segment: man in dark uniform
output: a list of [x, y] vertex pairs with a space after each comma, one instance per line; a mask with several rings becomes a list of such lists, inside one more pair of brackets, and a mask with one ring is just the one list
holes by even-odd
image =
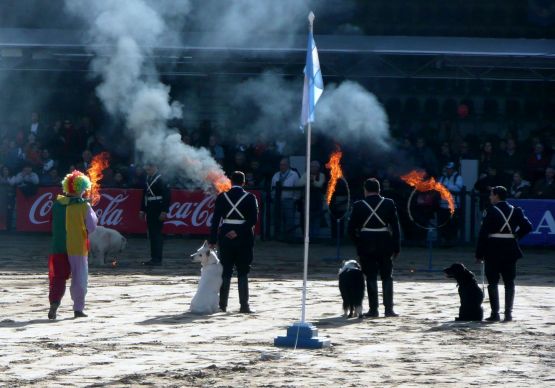
[[393, 258], [397, 257], [400, 251], [400, 227], [396, 207], [393, 200], [380, 196], [380, 182], [374, 178], [369, 178], [364, 183], [364, 199], [354, 203], [348, 226], [349, 235], [354, 242], [356, 246], [362, 270], [366, 276], [368, 296], [370, 309], [364, 316], [369, 317], [379, 317], [377, 275], [379, 271], [382, 282], [383, 300], [386, 318], [399, 316], [393, 311], [393, 280], [392, 276], [393, 264]]
[[258, 205], [256, 197], [243, 189], [245, 182], [244, 172], [236, 171], [231, 174], [232, 187], [229, 191], [219, 194], [216, 200], [212, 221], [209, 243], [212, 249], [218, 243], [220, 260], [223, 267], [222, 282], [219, 305], [221, 310], [225, 312], [227, 308], [228, 299], [233, 268], [236, 267], [238, 276], [238, 285], [240, 306], [240, 313], [252, 313], [249, 304], [248, 275], [253, 258], [254, 230], [258, 217]]
[[514, 280], [516, 276], [516, 261], [523, 256], [518, 241], [529, 233], [532, 229], [532, 225], [523, 212], [521, 208], [512, 206], [505, 201], [507, 197], [507, 189], [502, 186], [496, 186], [491, 189], [489, 198], [492, 206], [486, 208], [479, 234], [475, 256], [478, 262], [485, 261], [485, 272], [488, 282], [488, 291], [491, 309], [491, 316], [485, 320], [492, 321], [500, 321], [499, 306], [498, 283], [501, 275], [503, 279], [505, 290], [505, 311], [504, 321], [512, 321], [512, 312], [515, 290]]
[[170, 193], [158, 170], [157, 166], [148, 162], [145, 166], [145, 170], [147, 174], [141, 207], [140, 216], [144, 219], [146, 213], [146, 219], [148, 231], [148, 235], [150, 242], [151, 260], [142, 263], [143, 265], [152, 266], [158, 266], [162, 264], [163, 246], [163, 239], [162, 230], [165, 219], [169, 210], [170, 198]]

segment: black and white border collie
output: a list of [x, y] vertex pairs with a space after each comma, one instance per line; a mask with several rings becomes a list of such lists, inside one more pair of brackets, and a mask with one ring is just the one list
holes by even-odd
[[362, 304], [364, 296], [364, 292], [365, 286], [364, 277], [359, 264], [356, 260], [349, 260], [343, 262], [338, 274], [339, 282], [339, 288], [343, 302], [344, 317], [351, 318], [355, 316], [362, 318]]

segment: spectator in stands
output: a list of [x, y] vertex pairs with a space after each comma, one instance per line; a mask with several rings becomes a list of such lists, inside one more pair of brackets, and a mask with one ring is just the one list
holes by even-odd
[[86, 173], [91, 164], [93, 156], [91, 151], [89, 150], [83, 150], [81, 154], [81, 161], [75, 165], [75, 169], [82, 172]]
[[534, 146], [533, 152], [528, 158], [526, 164], [528, 177], [533, 184], [544, 176], [545, 170], [548, 165], [549, 165], [550, 161], [544, 149], [544, 145], [538, 142]]
[[247, 186], [252, 186], [261, 187], [265, 186], [266, 182], [265, 175], [264, 177], [264, 172], [261, 168], [259, 160], [253, 159], [250, 163], [250, 170], [247, 174], [247, 176], [250, 176], [250, 183], [247, 183]]
[[516, 143], [513, 138], [508, 138], [506, 141], [506, 149], [500, 153], [500, 162], [501, 169], [500, 173], [503, 178], [507, 180], [507, 184], [513, 179], [514, 173], [522, 167], [523, 160], [520, 152], [518, 152]]
[[112, 187], [117, 188], [128, 188], [128, 186], [124, 176], [122, 172], [118, 170], [116, 170], [114, 174]]
[[528, 198], [530, 194], [530, 183], [526, 180], [522, 179], [522, 175], [520, 171], [515, 171], [513, 174], [512, 182], [509, 188], [509, 197], [512, 198], [521, 199]]
[[93, 155], [95, 155], [99, 154], [107, 149], [106, 146], [106, 137], [105, 135], [98, 132], [97, 131], [94, 135], [92, 140], [89, 145], [89, 149]]
[[40, 176], [45, 175], [55, 166], [55, 162], [50, 156], [50, 152], [46, 148], [41, 151], [40, 164]]
[[31, 164], [25, 164], [21, 172], [20, 172], [9, 180], [9, 184], [20, 189], [23, 194], [27, 196], [33, 196], [37, 191], [39, 182], [39, 178], [37, 174], [33, 170]]
[[454, 161], [453, 154], [452, 154], [450, 146], [448, 142], [442, 142], [439, 153], [438, 160], [438, 161], [442, 167], [449, 163], [453, 161]]
[[437, 159], [432, 150], [426, 144], [425, 138], [422, 136], [418, 136], [416, 142], [416, 146], [413, 153], [415, 160], [416, 166], [421, 168], [425, 170], [429, 175], [433, 176], [437, 176], [438, 171], [437, 164]]
[[45, 128], [43, 126], [39, 121], [39, 116], [37, 112], [33, 112], [31, 115], [31, 122], [29, 126], [27, 134], [32, 134], [36, 137], [35, 138], [42, 142], [46, 134]]
[[460, 215], [460, 203], [461, 201], [460, 194], [463, 189], [464, 185], [462, 177], [455, 169], [455, 162], [449, 162], [445, 165], [443, 174], [438, 181], [445, 186], [453, 196], [455, 207], [455, 213], [451, 215], [448, 202], [443, 199], [440, 203], [440, 208], [438, 214], [439, 220], [439, 224], [444, 224], [443, 228], [439, 229], [441, 239], [442, 239], [445, 246], [452, 246], [455, 242], [457, 238]]
[[129, 171], [130, 178], [129, 179], [129, 187], [134, 188], [141, 189], [144, 187], [144, 183], [146, 180], [146, 174], [144, 168], [140, 165], [131, 165], [131, 167]]
[[271, 181], [271, 188], [273, 192], [274, 202], [276, 206], [276, 212], [275, 219], [277, 223], [276, 230], [280, 232], [280, 239], [287, 240], [293, 238], [295, 230], [295, 204], [298, 197], [297, 191], [286, 189], [291, 189], [295, 187], [299, 179], [298, 173], [290, 168], [290, 163], [288, 158], [283, 158], [280, 162], [279, 167], [279, 171], [274, 174]]
[[223, 165], [225, 158], [225, 151], [223, 147], [220, 143], [218, 138], [216, 135], [212, 135], [209, 137], [208, 144], [208, 148], [211, 153], [212, 157], [221, 165]]
[[40, 177], [40, 185], [43, 186], [56, 186], [60, 184], [63, 178], [59, 174], [57, 168], [54, 167], [49, 170], [47, 174], [45, 174]]
[[25, 155], [22, 148], [17, 145], [16, 141], [12, 139], [9, 141], [8, 150], [5, 157], [4, 163], [11, 171], [15, 171], [19, 170], [24, 163], [25, 159]]
[[503, 185], [503, 179], [498, 175], [497, 171], [497, 167], [494, 165], [490, 165], [487, 172], [481, 174], [474, 186], [474, 189], [478, 192], [479, 196], [480, 210], [484, 210], [489, 204], [489, 196], [491, 188]]
[[[309, 236], [312, 238], [318, 238], [320, 234], [320, 226], [323, 214], [324, 196], [324, 191], [326, 179], [325, 175], [321, 171], [321, 167], [320, 162], [313, 160], [310, 164], [310, 194], [309, 217]], [[296, 185], [298, 187], [302, 187], [303, 189], [300, 195], [302, 199], [301, 214], [301, 225], [304, 231], [305, 199], [305, 192], [304, 188], [306, 184], [306, 172], [301, 175], [301, 176]]]
[[[479, 159], [479, 170], [480, 174], [487, 174], [489, 170], [492, 165], [496, 164], [496, 158], [494, 152], [493, 146], [491, 141], [486, 141], [483, 145], [481, 151]], [[487, 190], [488, 196], [490, 190]]]
[[0, 185], [10, 185], [10, 180], [11, 176], [9, 167], [5, 165], [1, 165], [0, 168]]
[[35, 141], [35, 137], [32, 133], [28, 137], [28, 141], [25, 147], [25, 161], [33, 166], [33, 168], [39, 168], [41, 164], [41, 153], [39, 148], [39, 144]]
[[228, 176], [232, 176], [230, 175], [235, 171], [241, 171], [245, 173], [251, 172], [250, 171], [249, 165], [248, 163], [246, 153], [242, 151], [236, 151], [234, 155], [234, 159], [230, 164], [227, 169], [228, 173]]
[[537, 181], [533, 189], [533, 194], [534, 198], [543, 199], [555, 199], [555, 168], [551, 167], [547, 167], [544, 174], [545, 178]]

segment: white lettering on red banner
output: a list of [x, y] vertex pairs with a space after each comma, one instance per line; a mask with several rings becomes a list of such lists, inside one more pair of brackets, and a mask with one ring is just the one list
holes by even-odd
[[[216, 196], [199, 192], [193, 192], [182, 190], [172, 190], [169, 211], [167, 215], [168, 219], [164, 223], [164, 233], [177, 234], [209, 234]], [[102, 189], [101, 194], [101, 199], [94, 208], [100, 225], [112, 228], [124, 233], [146, 233], [146, 223], [139, 216], [142, 198], [142, 190], [136, 189]], [[17, 218], [16, 227], [18, 231], [37, 231], [50, 232], [50, 216], [54, 199], [61, 191], [57, 188], [50, 188], [41, 187], [36, 195], [29, 197], [24, 196], [19, 190], [17, 194]], [[257, 196], [260, 202], [260, 192], [253, 192]], [[255, 232], [259, 232], [258, 224]]]

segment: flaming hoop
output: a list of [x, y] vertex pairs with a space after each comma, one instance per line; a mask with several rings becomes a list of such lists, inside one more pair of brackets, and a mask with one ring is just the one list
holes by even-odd
[[102, 153], [95, 155], [92, 160], [91, 164], [87, 171], [87, 175], [88, 175], [90, 179], [92, 184], [88, 196], [90, 199], [93, 206], [97, 204], [101, 197], [99, 192], [100, 188], [100, 182], [103, 177], [103, 172], [109, 165], [109, 158], [110, 156], [108, 152], [102, 152]]
[[[426, 180], [424, 179], [425, 173], [424, 171], [412, 171], [407, 174], [400, 176], [402, 180], [409, 185], [414, 188], [407, 202], [407, 210], [409, 217], [414, 224], [426, 230], [438, 229], [446, 225], [453, 216], [455, 211], [455, 205], [453, 196], [444, 185], [436, 181], [433, 177]], [[419, 192], [434, 191], [438, 192], [443, 200], [448, 202], [450, 213], [450, 217], [445, 220], [442, 224], [435, 226], [424, 226], [415, 221], [410, 208], [414, 194], [418, 191]]]
[[330, 170], [330, 179], [328, 183], [326, 198], [326, 201], [329, 206], [332, 197], [336, 189], [337, 181], [344, 176], [341, 167], [340, 162], [342, 155], [342, 151], [337, 147], [338, 149], [332, 153], [328, 162], [328, 163], [324, 166]]

